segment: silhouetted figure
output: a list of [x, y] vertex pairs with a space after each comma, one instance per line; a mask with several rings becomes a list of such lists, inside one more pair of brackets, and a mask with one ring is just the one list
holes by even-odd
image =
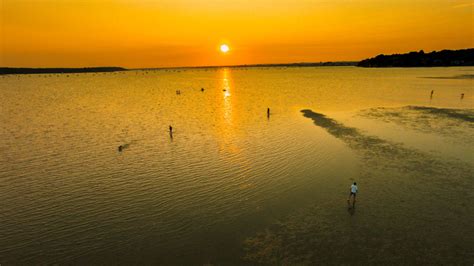
[[464, 97], [464, 92], [463, 94], [462, 92], [460, 100], [461, 98], [461, 101]]
[[432, 90], [431, 93], [430, 98], [433, 98], [434, 90]]
[[204, 88], [201, 88], [201, 92], [204, 92]]
[[270, 115], [270, 108], [267, 108], [267, 116], [269, 119]]
[[169, 132], [170, 138], [172, 141], [173, 137], [173, 128], [170, 124], [169, 128]]
[[118, 148], [118, 151], [121, 152], [122, 152], [123, 148], [123, 147], [121, 144]]

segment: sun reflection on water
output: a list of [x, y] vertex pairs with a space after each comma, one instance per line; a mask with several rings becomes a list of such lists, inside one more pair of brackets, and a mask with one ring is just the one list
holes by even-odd
[[231, 90], [229, 78], [229, 71], [227, 68], [223, 70], [223, 75], [222, 84], [223, 88], [224, 104], [223, 109], [225, 122], [228, 124], [232, 124], [232, 108], [231, 95], [230, 90]]
[[220, 108], [221, 110], [221, 114], [218, 132], [218, 137], [220, 149], [230, 154], [239, 154], [241, 149], [236, 145], [236, 141], [238, 137], [238, 131], [236, 127], [235, 115], [236, 115], [234, 108], [234, 96], [231, 95], [232, 85], [231, 71], [225, 67], [220, 74], [221, 86], [222, 93], [221, 97], [221, 104]]

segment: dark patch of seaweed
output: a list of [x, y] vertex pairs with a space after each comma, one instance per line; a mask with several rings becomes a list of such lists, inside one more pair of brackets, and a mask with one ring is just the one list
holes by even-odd
[[[433, 107], [417, 106], [408, 106], [407, 109], [423, 112], [431, 115], [438, 116], [442, 116], [449, 119], [456, 119], [465, 122], [474, 123], [474, 110], [470, 109], [459, 109], [437, 108]], [[470, 124], [470, 126], [474, 126], [473, 124]]]
[[430, 77], [423, 77], [421, 78], [438, 79], [474, 79], [474, 75], [470, 74], [465, 74], [463, 75], [447, 76]]
[[[418, 150], [406, 148], [403, 144], [389, 141], [373, 136], [366, 135], [356, 128], [348, 127], [325, 115], [314, 112], [310, 110], [301, 110], [304, 116], [312, 119], [315, 125], [319, 126], [325, 129], [333, 136], [343, 141], [351, 148], [359, 152], [366, 164], [370, 164], [376, 167], [388, 168], [395, 169], [402, 172], [423, 172], [423, 175], [431, 175], [436, 174], [442, 176], [449, 176], [452, 170], [449, 164], [444, 163], [441, 159], [433, 157], [433, 155], [426, 154]], [[464, 166], [458, 169], [466, 169]]]
[[366, 118], [379, 120], [388, 123], [393, 123], [406, 128], [429, 134], [435, 133], [459, 142], [463, 142], [470, 145], [474, 139], [465, 136], [473, 135], [470, 133], [474, 128], [474, 109], [458, 109], [440, 108], [420, 106], [408, 106], [400, 108], [373, 108], [360, 111], [357, 115]]

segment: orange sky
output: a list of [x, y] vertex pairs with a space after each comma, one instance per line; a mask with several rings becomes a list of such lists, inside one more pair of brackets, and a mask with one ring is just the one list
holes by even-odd
[[[148, 67], [249, 64], [262, 63], [310, 62], [348, 60], [359, 60], [382, 53], [390, 54], [422, 49], [426, 51], [474, 47], [474, 0], [266, 0], [58, 0], [0, 0], [0, 53], [0, 66], [27, 67], [54, 67], [119, 66], [134, 68]], [[221, 43], [228, 43], [232, 51], [224, 55], [217, 49]]]

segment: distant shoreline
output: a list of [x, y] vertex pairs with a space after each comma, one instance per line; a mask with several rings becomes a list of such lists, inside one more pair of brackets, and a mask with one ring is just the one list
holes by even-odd
[[252, 64], [232, 65], [228, 65], [206, 66], [192, 66], [170, 67], [160, 67], [144, 68], [128, 69], [131, 70], [146, 70], [169, 69], [178, 69], [201, 68], [247, 68], [270, 67], [309, 67], [332, 66], [357, 66], [358, 61], [337, 61], [333, 62], [329, 61], [330, 62], [312, 62], [290, 63], [286, 63], [264, 64]]
[[127, 71], [127, 69], [119, 67], [98, 67], [76, 68], [18, 68], [4, 67], [0, 67], [0, 75], [19, 74], [48, 74], [71, 73], [87, 73], [104, 72], [108, 72]]
[[269, 67], [309, 67], [332, 66], [356, 66], [358, 62], [356, 61], [341, 61], [339, 62], [319, 62], [297, 63], [266, 64], [256, 64], [234, 65], [206, 66], [192, 66], [170, 67], [135, 68], [109, 67], [99, 67], [77, 68], [22, 68], [4, 67], [0, 67], [0, 75], [17, 74], [50, 74], [73, 73], [83, 73], [106, 72], [151, 70], [172, 69], [185, 69], [208, 68], [246, 68]]

